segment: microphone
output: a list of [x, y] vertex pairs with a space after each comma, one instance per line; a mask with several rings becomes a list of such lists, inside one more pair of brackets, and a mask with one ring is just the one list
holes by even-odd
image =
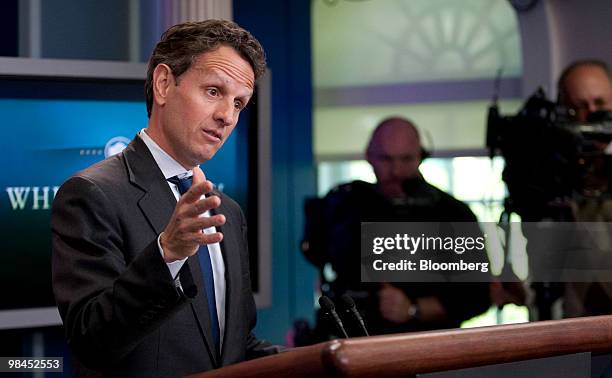
[[330, 316], [339, 330], [340, 330], [345, 339], [349, 337], [346, 332], [342, 322], [335, 310], [335, 306], [331, 299], [326, 296], [321, 296], [318, 301], [325, 314]]
[[358, 311], [355, 303], [353, 299], [347, 294], [343, 294], [340, 298], [342, 304], [346, 312], [351, 313], [353, 317], [359, 324], [361, 329], [366, 336], [370, 336], [365, 326], [364, 320]]

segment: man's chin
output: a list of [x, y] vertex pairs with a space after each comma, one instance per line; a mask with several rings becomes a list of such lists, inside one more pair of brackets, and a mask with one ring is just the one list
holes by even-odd
[[214, 157], [217, 151], [217, 150], [213, 151], [207, 151], [197, 155], [195, 158], [196, 164], [194, 165], [199, 165], [205, 163], [210, 160]]
[[405, 194], [401, 186], [398, 186], [395, 185], [391, 186], [383, 186], [380, 188], [383, 195], [388, 198], [401, 198], [405, 196]]

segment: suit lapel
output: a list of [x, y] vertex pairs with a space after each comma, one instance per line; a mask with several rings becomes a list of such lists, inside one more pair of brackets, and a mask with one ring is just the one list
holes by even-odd
[[161, 233], [165, 228], [173, 212], [176, 202], [174, 196], [161, 171], [155, 162], [150, 152], [140, 137], [135, 137], [129, 145], [124, 151], [124, 155], [129, 175], [130, 182], [141, 189], [143, 193], [142, 197], [138, 200], [138, 205], [146, 219], [157, 234]]
[[[176, 199], [157, 164], [143, 141], [137, 135], [123, 152], [129, 174], [130, 182], [142, 190], [143, 194], [137, 203], [144, 217], [157, 234], [161, 233], [165, 228], [176, 206]], [[198, 257], [194, 255], [187, 260], [185, 268], [189, 269], [199, 293], [191, 301], [192, 310], [201, 330], [207, 346], [211, 360], [215, 366], [218, 366], [218, 357], [212, 342], [206, 294], [204, 287], [203, 278]]]

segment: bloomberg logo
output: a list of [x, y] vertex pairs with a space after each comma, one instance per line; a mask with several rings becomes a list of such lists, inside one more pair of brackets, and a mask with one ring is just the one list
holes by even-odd
[[[49, 210], [52, 202], [59, 190], [59, 186], [21, 186], [19, 187], [6, 187], [5, 190], [8, 196], [12, 210], [16, 211], [25, 210]], [[130, 141], [127, 137], [118, 136], [110, 139], [105, 145], [104, 150], [104, 157], [107, 158], [121, 152], [126, 148]]]

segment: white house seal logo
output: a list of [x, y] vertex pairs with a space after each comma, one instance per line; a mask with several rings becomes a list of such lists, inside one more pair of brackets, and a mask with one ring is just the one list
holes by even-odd
[[104, 149], [104, 154], [105, 158], [107, 158], [121, 152], [127, 147], [130, 142], [128, 138], [122, 136], [114, 137], [107, 142]]

